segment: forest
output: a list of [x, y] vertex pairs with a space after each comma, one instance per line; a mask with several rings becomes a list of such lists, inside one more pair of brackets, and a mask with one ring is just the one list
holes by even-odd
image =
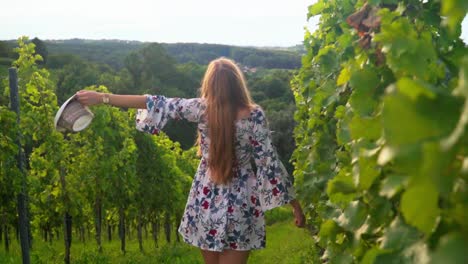
[[[233, 46], [217, 44], [183, 43], [159, 43], [171, 57], [179, 63], [194, 63], [203, 65], [207, 65], [210, 61], [219, 57], [228, 57], [233, 59], [237, 62], [248, 67], [253, 68], [257, 67], [271, 69], [298, 69], [301, 65], [301, 55], [305, 53], [303, 46], [299, 45], [287, 48], [265, 48]], [[70, 40], [45, 40], [37, 46], [38, 52], [44, 57], [45, 53], [52, 55], [52, 58], [60, 60], [62, 54], [76, 55], [86, 60], [106, 64], [117, 70], [121, 69], [125, 67], [125, 57], [132, 52], [139, 50], [150, 43], [136, 41], [106, 40], [68, 39]], [[16, 40], [11, 40], [1, 43], [4, 47], [0, 49], [0, 54], [3, 54], [4, 60], [13, 55], [10, 48], [15, 46]], [[9, 48], [10, 51], [1, 51]], [[55, 55], [59, 55], [57, 59]]]

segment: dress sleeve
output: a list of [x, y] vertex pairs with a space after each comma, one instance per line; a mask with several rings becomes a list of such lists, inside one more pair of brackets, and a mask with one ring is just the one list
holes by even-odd
[[279, 159], [276, 151], [272, 143], [270, 132], [264, 112], [260, 108], [253, 117], [254, 122], [253, 135], [251, 139], [251, 143], [254, 150], [253, 153], [257, 170], [257, 183], [260, 197], [259, 197], [262, 208], [265, 211], [281, 206], [289, 202], [295, 198], [295, 192], [293, 186], [292, 179]]
[[181, 98], [169, 98], [159, 95], [146, 95], [146, 109], [138, 109], [136, 116], [136, 126], [137, 130], [153, 134], [158, 134], [160, 130], [164, 127], [169, 119], [179, 120], [181, 119], [185, 119], [191, 122], [199, 122], [202, 107], [200, 98], [185, 99]]

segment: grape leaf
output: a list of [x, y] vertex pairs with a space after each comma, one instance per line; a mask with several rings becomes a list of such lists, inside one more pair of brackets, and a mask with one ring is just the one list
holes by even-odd
[[399, 79], [396, 84], [397, 87], [399, 91], [403, 94], [404, 94], [413, 100], [417, 99], [419, 95], [420, 96], [426, 96], [429, 98], [436, 98], [436, 93], [432, 90], [436, 90], [432, 86], [419, 80], [413, 80], [406, 77]]
[[327, 194], [332, 202], [337, 203], [348, 203], [353, 200], [356, 195], [356, 188], [354, 185], [351, 175], [344, 170], [342, 170], [338, 175], [328, 182], [327, 189]]
[[362, 202], [358, 201], [351, 201], [346, 208], [342, 214], [334, 220], [338, 223], [338, 224], [346, 230], [351, 231], [356, 231], [365, 221], [367, 217], [367, 209]]
[[314, 4], [309, 6], [308, 8], [309, 12], [307, 16], [307, 20], [308, 19], [313, 16], [320, 14], [326, 7], [326, 5], [324, 1], [320, 0], [318, 2]]
[[468, 247], [468, 243], [467, 239], [460, 234], [454, 233], [450, 233], [452, 234], [448, 234], [441, 238], [439, 244], [434, 252], [430, 263], [433, 264], [441, 263], [448, 264], [462, 264], [466, 263], [466, 255]]
[[466, 14], [468, 10], [468, 2], [464, 0], [443, 0], [445, 1], [441, 1], [442, 7], [442, 14], [447, 17], [447, 23], [449, 27], [452, 31], [455, 31], [455, 28], [460, 25], [461, 22], [466, 15]]
[[460, 102], [449, 98], [440, 96], [435, 100], [429, 100], [425, 98], [419, 98], [415, 103], [407, 97], [399, 94], [388, 95], [384, 100], [383, 119], [383, 126], [385, 134], [389, 144], [394, 145], [418, 143], [426, 139], [440, 137], [449, 133], [455, 125], [457, 120], [459, 110]]
[[381, 182], [381, 187], [380, 192], [379, 194], [388, 198], [392, 198], [392, 197], [403, 189], [404, 185], [407, 181], [408, 176], [398, 175], [393, 174], [388, 176]]
[[396, 217], [390, 225], [384, 232], [381, 242], [380, 249], [387, 249], [400, 250], [412, 244], [417, 241], [420, 237], [419, 232], [414, 228], [405, 224], [400, 217]]
[[354, 165], [353, 170], [353, 175], [356, 184], [360, 190], [365, 190], [369, 189], [375, 180], [379, 176], [380, 172], [378, 167], [374, 158], [360, 157], [357, 164]]
[[430, 183], [420, 182], [416, 182], [406, 190], [401, 199], [401, 210], [407, 222], [416, 227], [427, 235], [431, 234], [436, 225], [439, 217], [438, 196], [438, 190]]

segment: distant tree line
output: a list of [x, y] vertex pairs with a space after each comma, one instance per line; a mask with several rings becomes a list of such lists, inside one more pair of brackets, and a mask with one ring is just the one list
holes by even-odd
[[[222, 56], [231, 58], [248, 67], [258, 67], [270, 69], [298, 69], [301, 64], [301, 46], [295, 46], [288, 49], [275, 49], [247, 47], [213, 44], [185, 43], [160, 43], [169, 55], [174, 58], [177, 63], [194, 63], [203, 65], [214, 59]], [[72, 39], [68, 40], [48, 40], [41, 42], [35, 41], [37, 51], [43, 50], [42, 45], [45, 45], [50, 55], [58, 55], [69, 54], [76, 55], [85, 59], [106, 64], [115, 69], [119, 70], [125, 67], [125, 57], [130, 53], [141, 49], [152, 44], [147, 42], [112, 40], [97, 40]], [[8, 45], [15, 45], [15, 41], [7, 41]]]
[[209, 44], [185, 43], [180, 43], [178, 44], [162, 44], [170, 55], [174, 57], [177, 61], [182, 63], [189, 62], [194, 62], [200, 64], [206, 64], [210, 61], [221, 56], [229, 57], [242, 64], [251, 67], [259, 67], [271, 69], [275, 68], [282, 69], [295, 69], [300, 67], [301, 63], [300, 54], [296, 52], [283, 50], [272, 50], [257, 48], [249, 48], [225, 45]]

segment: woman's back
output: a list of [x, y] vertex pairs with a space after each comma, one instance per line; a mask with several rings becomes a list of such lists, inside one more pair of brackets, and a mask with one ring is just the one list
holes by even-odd
[[[193, 181], [179, 231], [187, 243], [201, 248], [205, 260], [213, 259], [214, 263], [226, 261], [234, 263], [245, 263], [250, 249], [259, 249], [265, 247], [265, 232], [264, 211], [289, 203], [293, 205], [297, 226], [303, 226], [304, 218], [300, 205], [294, 199], [294, 192], [291, 179], [280, 161], [272, 144], [270, 133], [263, 110], [252, 101], [242, 73], [234, 61], [222, 58], [210, 62], [202, 82], [201, 98], [184, 99], [180, 98], [168, 98], [159, 95], [153, 96], [114, 95], [85, 91], [77, 93], [79, 101], [87, 105], [105, 103], [121, 107], [144, 108], [137, 111], [136, 126], [139, 130], [156, 135], [170, 119], [183, 119], [198, 123], [199, 141], [201, 152], [201, 159]], [[250, 162], [253, 157], [256, 167], [255, 173]], [[208, 251], [218, 251], [223, 253], [214, 253]]]
[[[280, 161], [273, 146], [265, 115], [262, 109], [256, 105], [247, 115], [242, 115], [235, 122], [235, 158], [231, 180], [225, 184], [218, 184], [211, 179], [211, 172], [208, 165], [210, 140], [209, 125], [206, 116], [206, 101], [201, 98], [184, 99], [180, 98], [167, 98], [163, 96], [147, 96], [147, 109], [138, 110], [137, 121], [137, 129], [154, 134], [164, 127], [169, 119], [185, 119], [191, 122], [197, 122], [200, 135], [201, 159], [197, 172], [194, 178], [185, 211], [179, 231], [187, 242], [203, 249], [218, 251], [229, 249], [247, 250], [265, 247], [265, 238], [264, 211], [287, 203], [294, 199], [294, 192], [292, 188], [292, 181]], [[257, 169], [256, 174], [250, 163], [252, 157], [255, 161]]]
[[[235, 150], [236, 165], [248, 163], [252, 157], [252, 148], [251, 141], [253, 134], [254, 122], [256, 121], [252, 118], [256, 115], [257, 111], [263, 111], [257, 106], [252, 109], [247, 110], [245, 109], [238, 113], [236, 121], [234, 122], [235, 132], [235, 138], [234, 142]], [[209, 131], [209, 125], [207, 120], [203, 118], [204, 114], [202, 114], [202, 117], [198, 124], [198, 127], [200, 135], [200, 145], [202, 157], [208, 160], [209, 156], [209, 146], [210, 142]]]

